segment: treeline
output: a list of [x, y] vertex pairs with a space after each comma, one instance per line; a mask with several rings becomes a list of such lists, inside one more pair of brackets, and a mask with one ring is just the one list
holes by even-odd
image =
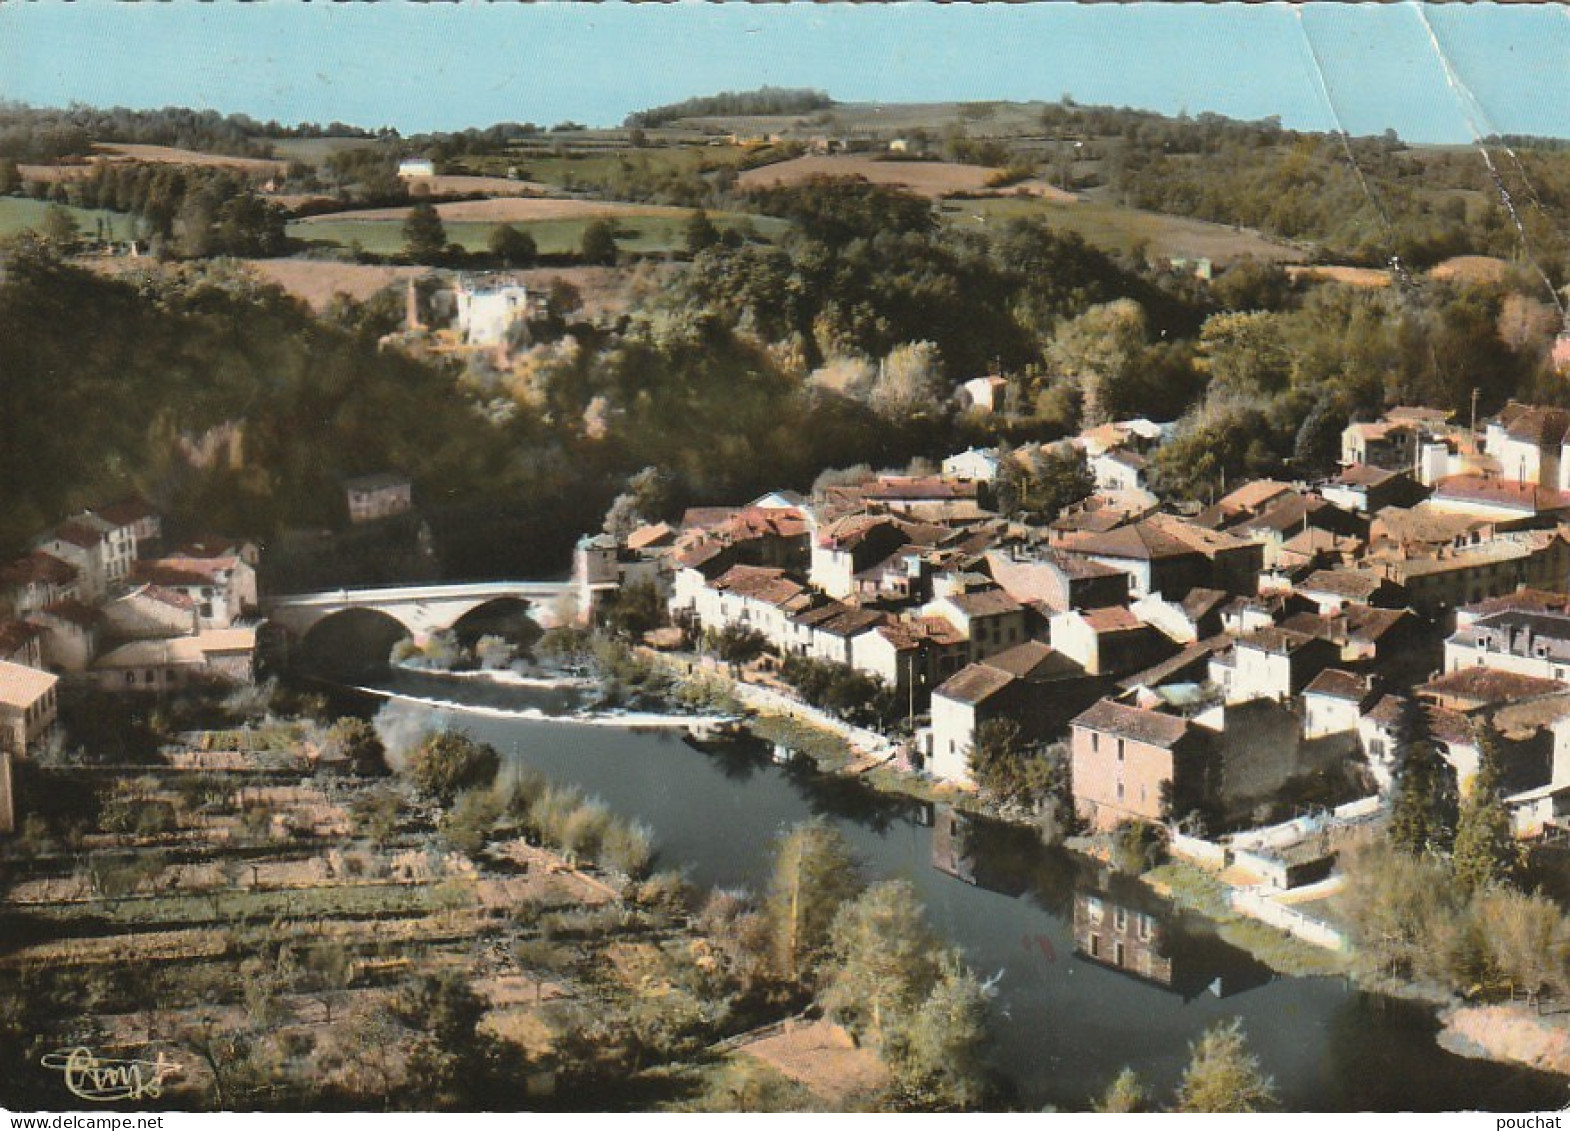
[[766, 87], [757, 90], [741, 92], [723, 92], [716, 95], [697, 97], [628, 114], [625, 126], [636, 128], [651, 128], [689, 117], [748, 116], [766, 116], [800, 114], [831, 108], [835, 102], [825, 93], [819, 90]]
[[[262, 124], [244, 115], [222, 115], [215, 111], [172, 107], [155, 110], [136, 110], [120, 107], [101, 109], [77, 104], [65, 109], [42, 108], [0, 103], [0, 157], [25, 162], [47, 162], [90, 155], [93, 141], [162, 145], [244, 157], [271, 157], [273, 150], [266, 137], [321, 136], [317, 133], [292, 134], [276, 123]], [[363, 131], [333, 123], [351, 136], [369, 136]]]

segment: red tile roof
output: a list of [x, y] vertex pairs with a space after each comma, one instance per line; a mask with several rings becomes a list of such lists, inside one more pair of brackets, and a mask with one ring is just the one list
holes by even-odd
[[1108, 699], [1102, 699], [1071, 721], [1071, 726], [1110, 734], [1134, 741], [1169, 749], [1181, 742], [1189, 733], [1188, 721], [1180, 717], [1124, 705]]

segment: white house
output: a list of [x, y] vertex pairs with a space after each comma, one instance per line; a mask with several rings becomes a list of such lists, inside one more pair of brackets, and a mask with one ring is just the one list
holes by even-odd
[[507, 342], [514, 327], [528, 318], [530, 311], [529, 291], [522, 284], [511, 282], [471, 285], [461, 279], [454, 289], [457, 306], [457, 323], [466, 343], [472, 346], [498, 346]]
[[434, 161], [429, 158], [415, 158], [411, 157], [400, 160], [398, 168], [398, 176], [403, 179], [430, 177], [434, 176], [436, 171]]
[[941, 468], [944, 477], [990, 483], [997, 478], [1000, 464], [996, 449], [983, 449], [971, 448], [943, 460]]

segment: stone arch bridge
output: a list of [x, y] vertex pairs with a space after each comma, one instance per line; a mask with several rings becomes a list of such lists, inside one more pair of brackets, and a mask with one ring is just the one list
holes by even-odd
[[561, 600], [576, 591], [574, 582], [505, 581], [491, 582], [361, 588], [265, 597], [260, 604], [266, 619], [301, 639], [328, 617], [356, 609], [381, 613], [399, 622], [417, 640], [433, 632], [450, 628], [465, 616], [494, 603], [520, 603], [528, 606], [530, 616], [545, 629], [561, 623]]

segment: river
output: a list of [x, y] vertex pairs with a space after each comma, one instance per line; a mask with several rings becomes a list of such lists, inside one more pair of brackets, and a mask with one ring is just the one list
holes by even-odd
[[1340, 979], [1279, 977], [1224, 941], [1200, 918], [1176, 912], [1143, 888], [1073, 854], [1043, 847], [1032, 832], [877, 793], [858, 782], [774, 764], [757, 754], [704, 752], [670, 730], [644, 731], [544, 718], [570, 708], [571, 695], [399, 672], [379, 684], [388, 691], [479, 706], [484, 713], [401, 704], [401, 712], [443, 717], [517, 761], [600, 796], [614, 811], [649, 824], [660, 850], [660, 866], [680, 867], [699, 886], [759, 888], [765, 883], [775, 834], [809, 817], [820, 816], [843, 832], [862, 860], [866, 879], [901, 878], [913, 883], [936, 927], [957, 945], [983, 978], [996, 977], [993, 1063], [1015, 1086], [1022, 1106], [1083, 1108], [1126, 1064], [1160, 1096], [1169, 1096], [1187, 1060], [1190, 1044], [1214, 1021], [1240, 1016], [1252, 1048], [1275, 1081], [1285, 1110], [1557, 1110], [1570, 1095], [1563, 1077], [1448, 1054], [1433, 1042], [1437, 1025], [1429, 1009], [1358, 991]]

